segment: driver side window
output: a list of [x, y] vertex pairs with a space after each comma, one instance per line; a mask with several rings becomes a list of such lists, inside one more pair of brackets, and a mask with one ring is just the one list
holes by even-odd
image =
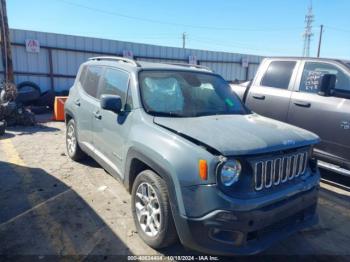
[[341, 69], [333, 65], [324, 63], [312, 62], [306, 62], [304, 68], [300, 84], [299, 91], [303, 92], [314, 93], [318, 93], [318, 82], [323, 74], [332, 74], [336, 75], [336, 82], [335, 89], [342, 91], [346, 91], [350, 92], [350, 77], [344, 73]]

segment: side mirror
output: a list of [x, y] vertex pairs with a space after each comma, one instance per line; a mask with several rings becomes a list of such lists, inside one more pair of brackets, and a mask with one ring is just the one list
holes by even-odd
[[331, 96], [333, 93], [335, 88], [336, 80], [336, 75], [334, 74], [325, 74], [319, 79], [318, 88], [319, 92], [317, 93], [321, 96]]
[[115, 113], [120, 113], [122, 109], [122, 101], [120, 96], [116, 95], [102, 95], [100, 101], [100, 105], [102, 109], [114, 112]]

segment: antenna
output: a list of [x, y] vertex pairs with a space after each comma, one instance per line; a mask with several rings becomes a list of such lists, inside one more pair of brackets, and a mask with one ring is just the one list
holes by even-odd
[[310, 49], [311, 37], [313, 36], [312, 29], [312, 24], [314, 21], [313, 9], [312, 4], [312, 0], [311, 0], [308, 9], [308, 11], [305, 17], [305, 29], [303, 35], [304, 43], [303, 50], [303, 54], [301, 54], [305, 57], [309, 57], [310, 55]]

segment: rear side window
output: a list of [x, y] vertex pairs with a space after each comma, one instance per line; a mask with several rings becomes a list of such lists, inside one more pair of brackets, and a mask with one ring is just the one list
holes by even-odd
[[125, 72], [120, 70], [109, 68], [107, 68], [104, 73], [102, 82], [100, 90], [98, 96], [99, 97], [103, 94], [107, 94], [116, 95], [120, 96], [124, 105], [125, 105], [128, 89], [129, 79], [129, 75]]
[[335, 88], [340, 91], [350, 91], [350, 77], [344, 73], [341, 69], [333, 65], [325, 63], [313, 62], [307, 62], [305, 64], [300, 84], [299, 90], [303, 92], [314, 93], [318, 93], [318, 82], [322, 75], [327, 74], [332, 74], [336, 75], [336, 84]]
[[86, 77], [87, 67], [85, 66], [83, 66], [81, 70], [80, 77], [79, 75], [79, 80], [77, 81], [79, 81], [81, 85], [83, 85]]
[[86, 74], [85, 79], [83, 83], [83, 88], [87, 94], [88, 94], [93, 97], [97, 97], [97, 93], [99, 81], [101, 77], [103, 70], [103, 68], [98, 66], [87, 66], [86, 69]]
[[289, 84], [296, 62], [292, 61], [274, 61], [272, 62], [271, 62], [261, 82], [261, 85], [264, 86], [277, 88], [284, 89], [288, 89]]

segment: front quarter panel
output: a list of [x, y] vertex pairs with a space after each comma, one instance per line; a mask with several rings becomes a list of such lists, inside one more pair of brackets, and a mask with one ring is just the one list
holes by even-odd
[[[174, 179], [180, 181], [182, 186], [186, 186], [204, 184], [211, 184], [216, 182], [215, 170], [218, 162], [219, 162], [219, 157], [213, 155], [201, 147], [153, 123], [153, 117], [146, 115], [139, 110], [135, 110], [135, 114], [138, 114], [130, 134], [129, 144], [127, 146], [128, 150], [132, 149], [150, 158], [170, 173]], [[206, 160], [208, 165], [208, 180], [201, 180], [198, 171], [198, 164], [201, 159]]]
[[[165, 180], [167, 184], [173, 212], [178, 212], [182, 215], [185, 215], [185, 209], [182, 194], [182, 187], [187, 186], [211, 184], [216, 183], [216, 168], [219, 161], [219, 157], [213, 155], [201, 147], [188, 141], [181, 137], [153, 123], [153, 117], [141, 112], [142, 108], [134, 111], [136, 116], [126, 149], [126, 158], [124, 171], [125, 173], [125, 178], [124, 182], [127, 187], [130, 181], [130, 165], [133, 157], [137, 158], [149, 166]], [[201, 180], [199, 176], [198, 167], [198, 163], [200, 159], [206, 160], [208, 165], [208, 176], [207, 180]]]

